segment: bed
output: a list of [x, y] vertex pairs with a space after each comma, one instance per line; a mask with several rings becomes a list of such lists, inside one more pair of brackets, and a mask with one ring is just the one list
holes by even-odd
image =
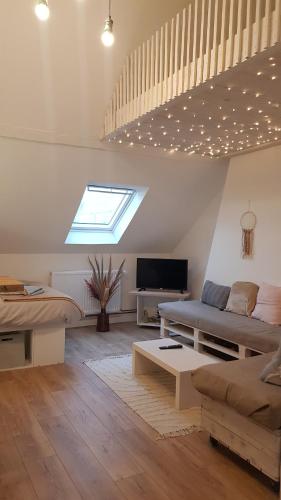
[[3, 334], [13, 332], [25, 332], [26, 344], [26, 362], [24, 367], [29, 366], [39, 366], [60, 363], [64, 363], [65, 329], [68, 326], [77, 326], [84, 316], [83, 312], [77, 303], [70, 297], [60, 292], [49, 287], [44, 287], [44, 293], [35, 296], [7, 295], [2, 295], [0, 299], [0, 333]]

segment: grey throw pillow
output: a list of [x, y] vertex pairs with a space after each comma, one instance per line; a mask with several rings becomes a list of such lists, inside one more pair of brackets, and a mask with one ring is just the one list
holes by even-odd
[[226, 307], [230, 292], [230, 287], [216, 284], [211, 281], [206, 280], [202, 293], [201, 302], [217, 308], [223, 311]]
[[268, 383], [281, 386], [281, 341], [278, 350], [273, 356], [271, 360], [265, 367], [262, 372], [260, 376], [261, 380]]

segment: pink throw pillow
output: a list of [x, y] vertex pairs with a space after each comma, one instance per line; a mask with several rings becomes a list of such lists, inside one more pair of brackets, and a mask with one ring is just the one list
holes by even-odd
[[264, 283], [262, 283], [259, 289], [257, 297], [257, 303], [253, 312], [252, 317], [273, 325], [281, 325], [281, 287], [279, 287]]

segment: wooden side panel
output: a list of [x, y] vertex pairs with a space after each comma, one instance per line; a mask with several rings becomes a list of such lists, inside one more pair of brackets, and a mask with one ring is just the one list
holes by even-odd
[[226, 405], [214, 401], [209, 398], [203, 397], [202, 412], [202, 427], [220, 442], [242, 457], [247, 460], [254, 466], [273, 479], [278, 481], [280, 477], [280, 434], [272, 432], [254, 423], [252, 420], [240, 415]]

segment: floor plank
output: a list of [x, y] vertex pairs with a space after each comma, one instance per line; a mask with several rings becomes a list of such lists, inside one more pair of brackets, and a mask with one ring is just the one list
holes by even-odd
[[81, 497], [59, 459], [55, 456], [51, 456], [36, 460], [28, 460], [25, 464], [37, 495], [40, 500], [81, 500]]
[[83, 499], [92, 500], [121, 500], [122, 497], [119, 489], [112, 480], [110, 476], [100, 464], [91, 451], [65, 417], [56, 417], [41, 421], [42, 428], [50, 440], [59, 458], [63, 464]]
[[270, 488], [267, 480], [237, 457], [220, 448], [213, 450], [205, 433], [197, 433], [159, 441], [155, 432], [105, 385], [83, 362], [88, 359], [102, 359], [106, 356], [131, 353], [132, 342], [159, 337], [159, 330], [148, 328], [141, 329], [132, 324], [121, 324], [112, 326], [112, 332], [96, 334], [94, 327], [67, 330], [65, 363], [61, 365], [0, 373], [0, 500], [179, 500], [185, 499], [192, 500], [276, 500], [277, 496]]

